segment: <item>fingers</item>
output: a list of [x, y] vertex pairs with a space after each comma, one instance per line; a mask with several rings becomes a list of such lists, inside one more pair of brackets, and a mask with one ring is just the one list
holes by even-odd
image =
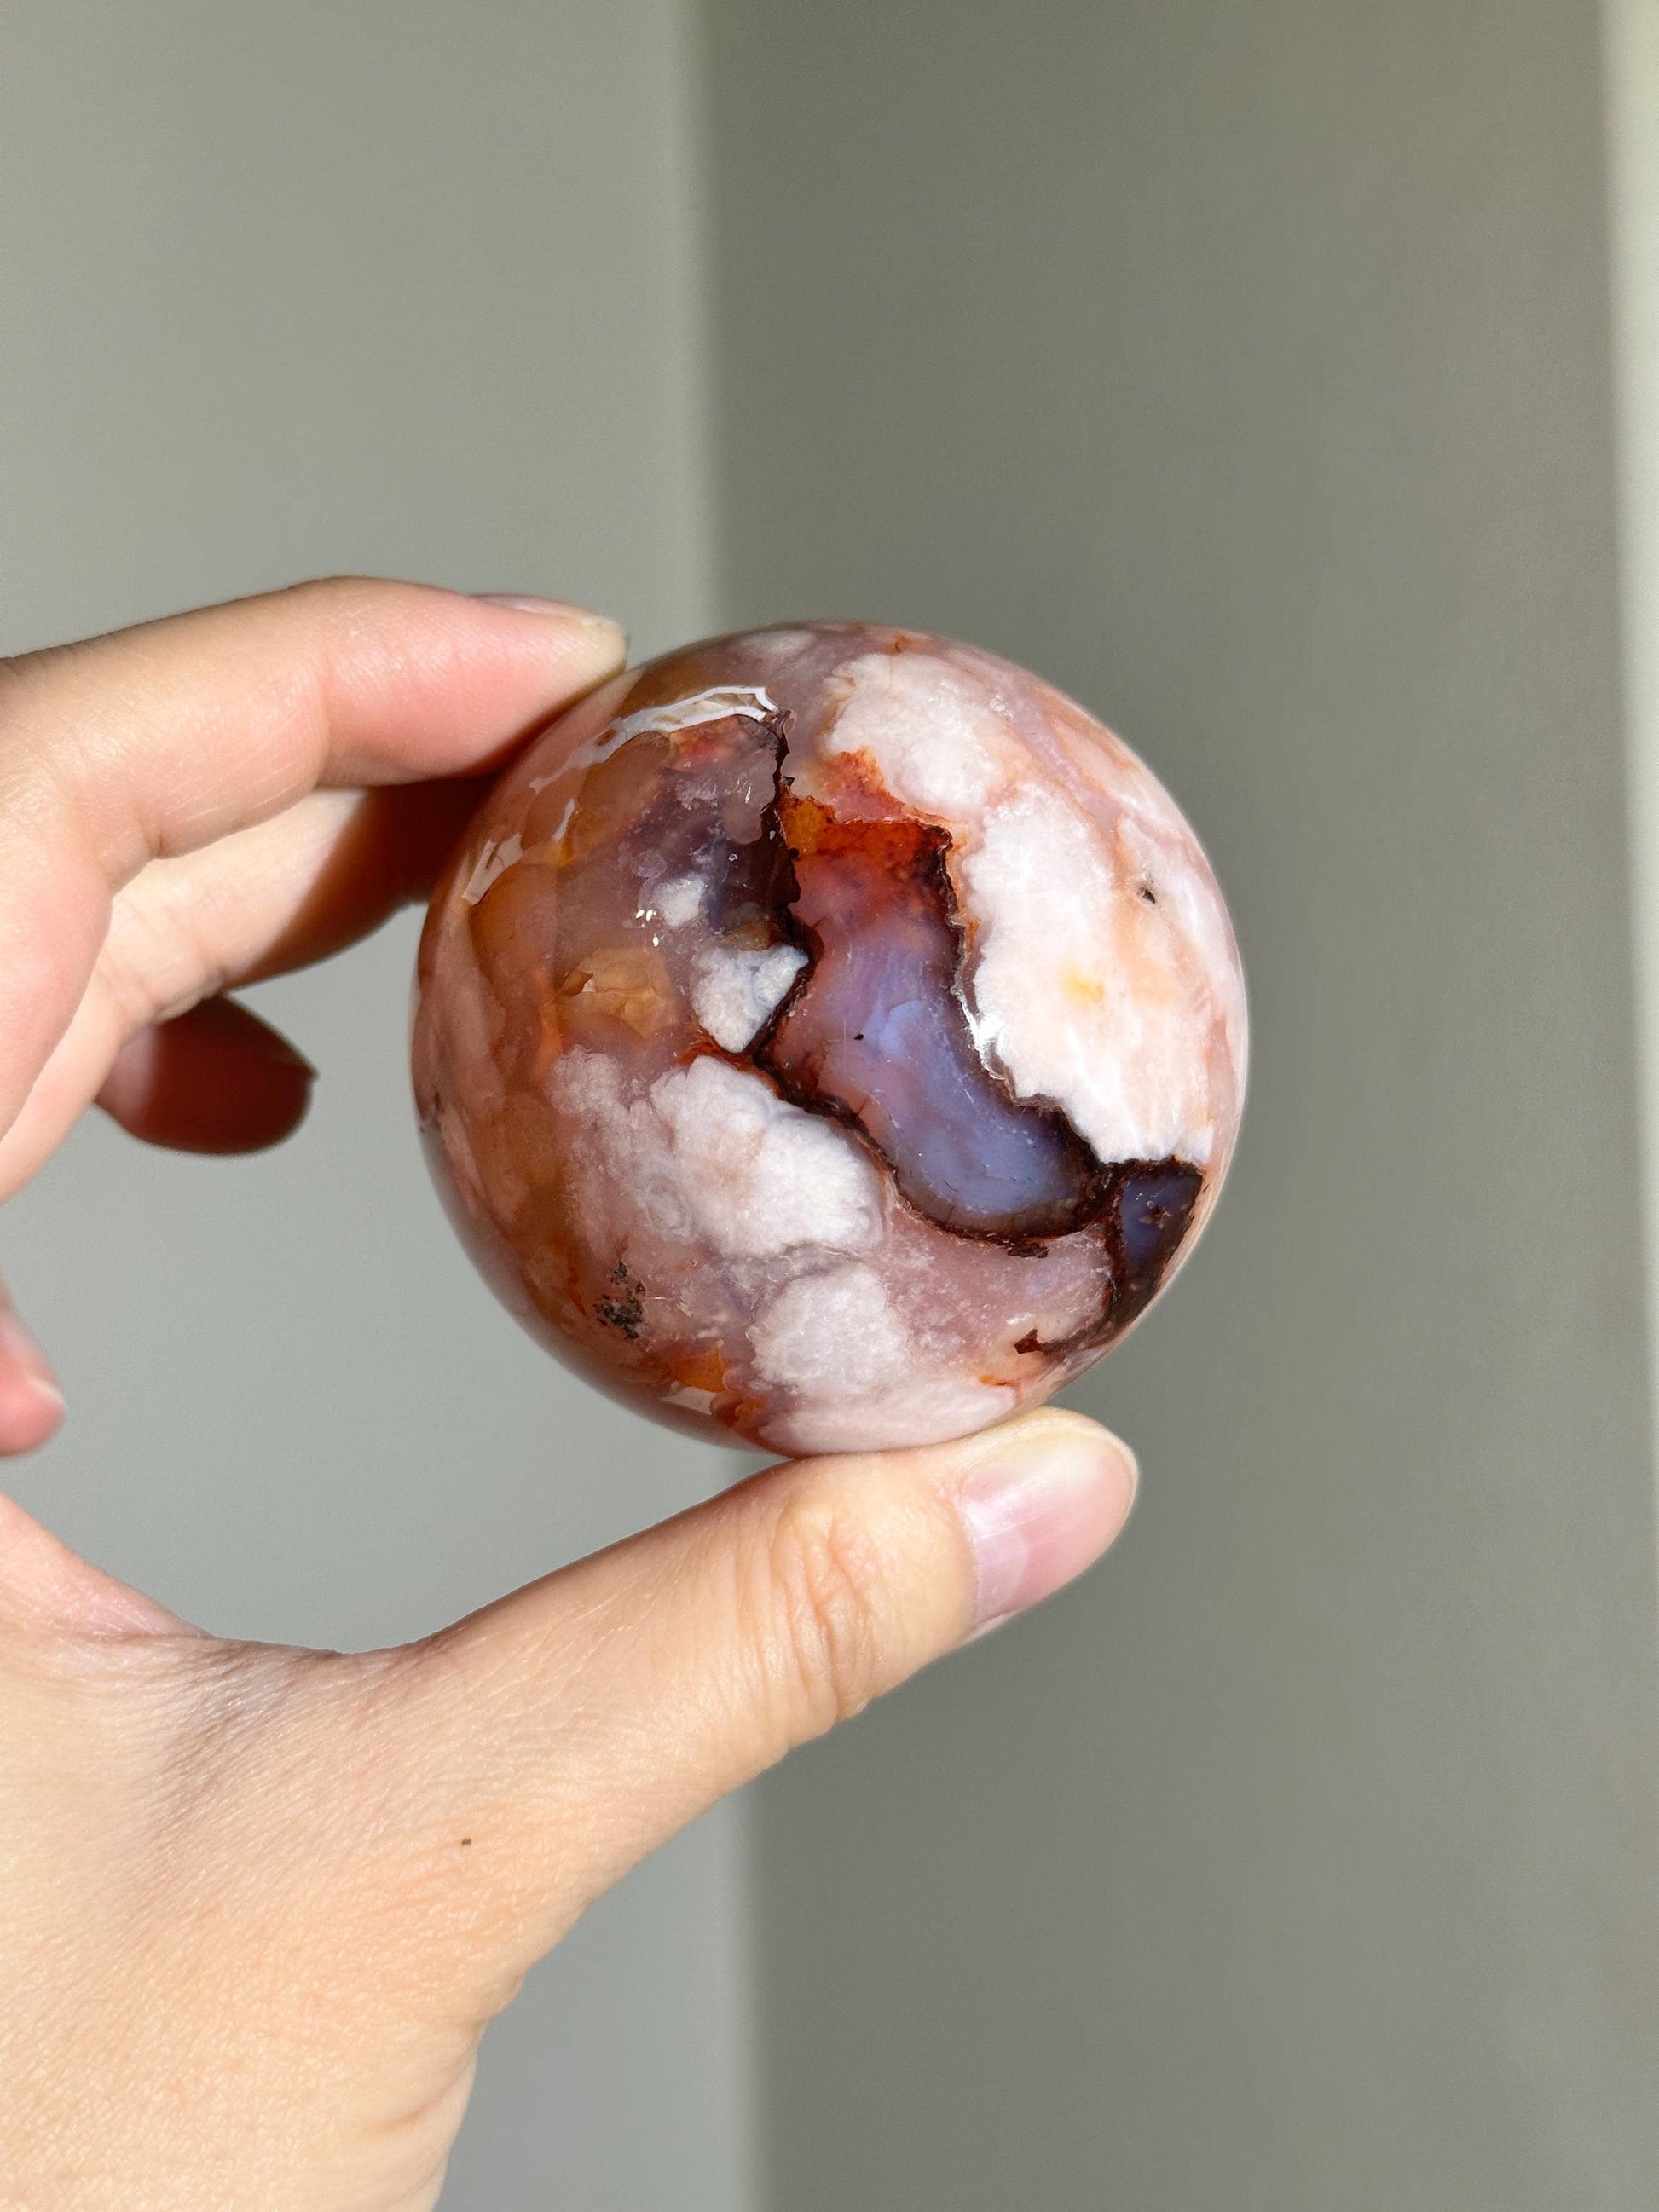
[[416, 586], [347, 580], [216, 608], [0, 666], [0, 1130], [10, 1124], [78, 1006], [104, 939], [112, 892], [154, 857], [186, 854], [279, 813], [319, 787], [385, 784], [471, 774], [488, 766], [550, 714], [618, 666], [624, 641], [614, 625], [574, 610], [501, 605]]
[[143, 1030], [122, 1047], [99, 1094], [99, 1103], [127, 1132], [153, 1145], [203, 1153], [238, 1154], [258, 1151], [279, 1142], [298, 1126], [309, 1103], [314, 1070], [285, 1039], [246, 1009], [227, 999], [214, 997], [171, 1021]]
[[0, 1457], [29, 1452], [47, 1440], [60, 1425], [64, 1402], [49, 1364], [16, 1315], [3, 1285], [0, 1284]]
[[104, 944], [76, 1011], [11, 1127], [0, 1138], [0, 1201], [27, 1181], [95, 1097], [136, 1134], [148, 1134], [106, 1090], [112, 1070], [129, 1040], [147, 1070], [151, 1048], [144, 1034], [204, 997], [321, 958], [368, 933], [400, 906], [425, 897], [485, 787], [483, 779], [459, 778], [370, 791], [316, 791], [275, 818], [221, 839], [198, 853], [151, 862], [115, 896]]
[[416, 1650], [396, 1729], [415, 1759], [411, 1784], [434, 1850], [453, 1851], [465, 1836], [479, 1952], [488, 1964], [521, 1972], [588, 1901], [664, 1838], [795, 1747], [849, 1716], [981, 1628], [1033, 1604], [1080, 1572], [1114, 1540], [1131, 1509], [1133, 1459], [1114, 1438], [1079, 1416], [1045, 1410], [979, 1438], [911, 1452], [821, 1460], [777, 1468], [689, 1514], [519, 1593]]

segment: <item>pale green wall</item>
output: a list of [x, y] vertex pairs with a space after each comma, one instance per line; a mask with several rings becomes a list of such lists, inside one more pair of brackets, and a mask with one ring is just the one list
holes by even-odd
[[[1061, 0], [706, 1], [708, 117], [678, 0], [303, 0], [283, 9], [0, 1], [0, 650], [326, 567], [369, 566], [613, 605], [647, 647], [726, 618], [851, 611], [941, 623], [1028, 659], [1114, 716], [1188, 804], [1232, 890], [1255, 994], [1258, 1079], [1235, 1188], [1169, 1307], [1085, 1395], [1144, 1449], [1145, 1498], [1124, 1550], [1093, 1583], [918, 1685], [761, 1793], [757, 1912], [771, 2212], [1631, 2212], [1656, 2200], [1655, 1591], [1638, 1280], [1633, 1073], [1618, 713], [1607, 320], [1593, 13], [1558, 0]], [[412, 1631], [690, 1497], [719, 1469], [576, 1391], [472, 1285], [420, 1181], [400, 1090], [406, 930], [268, 997], [325, 1070], [314, 1119], [289, 1152], [240, 1168], [148, 1157], [95, 1123], [0, 1224], [0, 1255], [66, 1370], [73, 1425], [15, 1486], [72, 1540], [219, 1627], [362, 1643]], [[493, 2036], [446, 2205], [690, 2212], [748, 2202], [744, 1913], [739, 1822], [722, 1816], [601, 1906]], [[702, 436], [698, 290], [702, 169], [719, 248], [714, 444]], [[706, 575], [712, 486], [721, 517], [721, 591]]]
[[1618, 666], [1607, 295], [1595, 11], [1557, 0], [845, 1], [834, 8], [711, 0], [726, 620], [858, 611], [963, 632], [1035, 664], [1108, 714], [1166, 775], [1207, 840], [1235, 903], [1257, 1020], [1255, 1091], [1233, 1189], [1169, 1308], [1079, 1395], [1143, 1448], [1144, 1499], [1122, 1550], [1091, 1583], [924, 1680], [766, 1785], [757, 1809], [763, 2112], [777, 2212], [1630, 2212], [1659, 2200], [1659, 1898], [1655, 1897], [1655, 1565], [1646, 1413]]

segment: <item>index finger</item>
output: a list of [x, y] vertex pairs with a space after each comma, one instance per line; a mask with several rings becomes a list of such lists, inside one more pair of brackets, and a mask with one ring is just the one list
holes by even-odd
[[212, 608], [0, 665], [0, 1132], [9, 1126], [78, 1003], [103, 940], [113, 892], [151, 858], [185, 852], [274, 814], [319, 786], [375, 784], [464, 774], [489, 766], [553, 712], [621, 665], [626, 641], [615, 623], [558, 603], [484, 601], [422, 586], [343, 578]]

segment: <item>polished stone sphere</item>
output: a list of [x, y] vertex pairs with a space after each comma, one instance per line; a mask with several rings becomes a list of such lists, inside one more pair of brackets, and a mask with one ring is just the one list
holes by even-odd
[[919, 1443], [971, 1431], [1046, 1396], [1097, 1359], [1146, 1310], [1212, 1209], [1237, 1131], [1247, 1050], [1243, 982], [1224, 904], [1199, 844], [1159, 783], [1115, 735], [1045, 682], [982, 651], [914, 630], [823, 623], [696, 643], [618, 676], [559, 718], [501, 777], [434, 896], [420, 951], [412, 1060], [418, 1110], [434, 1176], [471, 1255], [501, 1297], [552, 1350], [642, 1411], [730, 1443], [802, 1453]]

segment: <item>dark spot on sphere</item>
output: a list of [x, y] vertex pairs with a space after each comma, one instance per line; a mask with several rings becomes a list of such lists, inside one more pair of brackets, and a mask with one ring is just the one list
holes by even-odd
[[1150, 1303], [1185, 1236], [1203, 1183], [1202, 1173], [1195, 1167], [1173, 1158], [1159, 1161], [1125, 1163], [1112, 1169], [1108, 1194], [1106, 1227], [1115, 1263], [1115, 1285], [1111, 1316], [1114, 1328], [1121, 1330]]
[[644, 1320], [644, 1306], [640, 1287], [631, 1282], [625, 1263], [618, 1262], [611, 1274], [611, 1281], [619, 1286], [618, 1293], [599, 1300], [595, 1309], [597, 1318], [632, 1342], [639, 1340]]

